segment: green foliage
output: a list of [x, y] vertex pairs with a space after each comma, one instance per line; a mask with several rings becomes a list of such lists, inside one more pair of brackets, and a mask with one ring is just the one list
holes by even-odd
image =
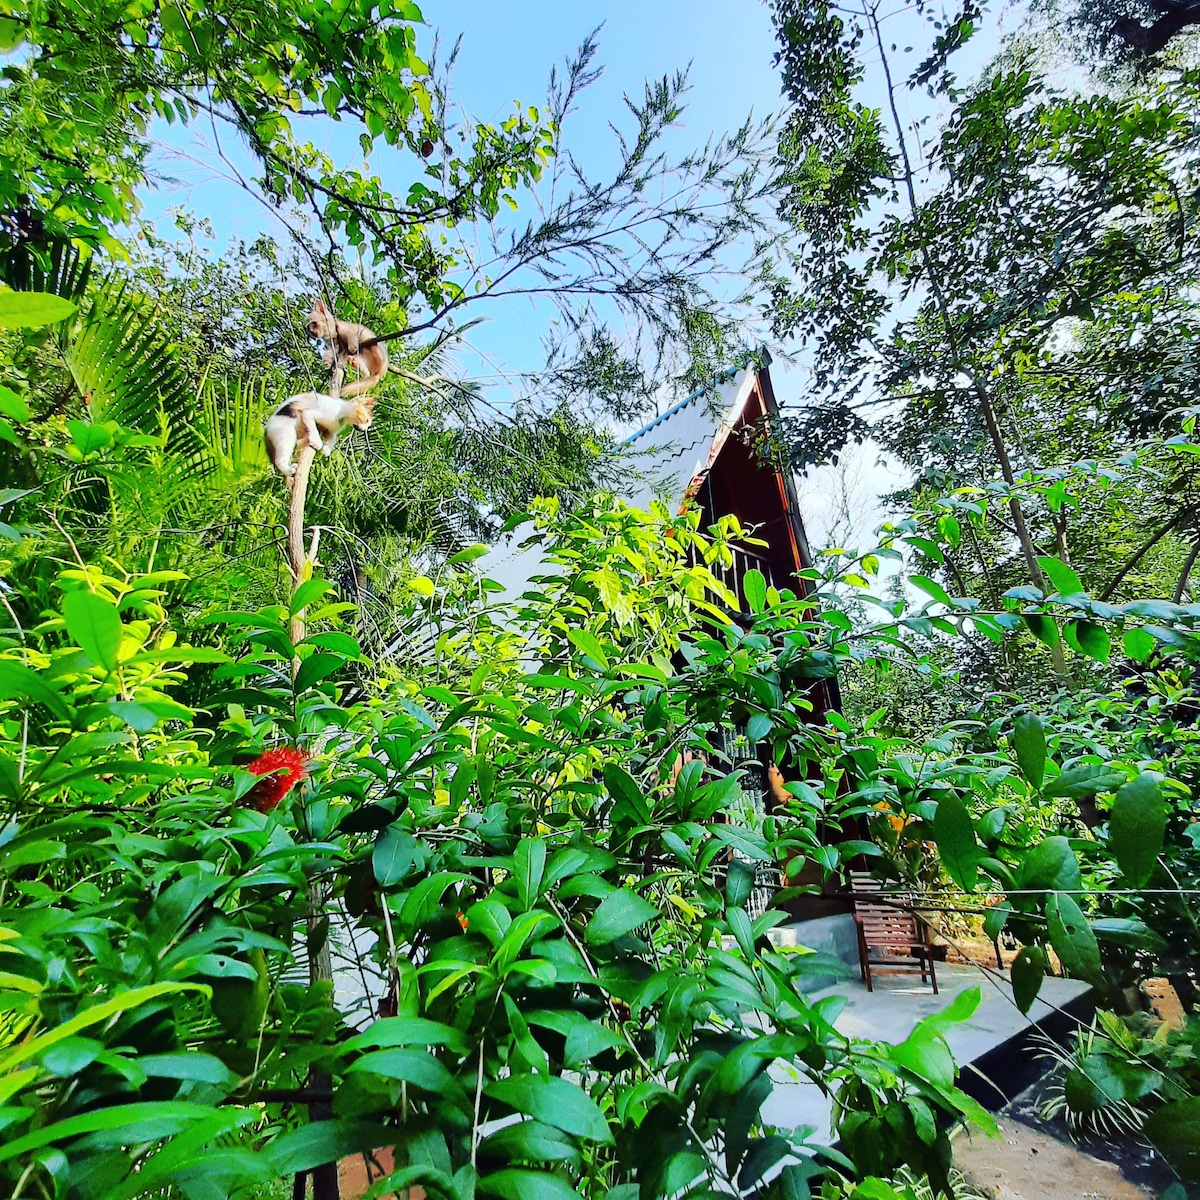
[[[809, 1181], [849, 1171], [887, 1175], [903, 1164], [944, 1184], [949, 1158], [945, 1119], [991, 1120], [956, 1088], [944, 1030], [971, 1013], [968, 995], [896, 1046], [858, 1042], [835, 1031], [832, 1005], [806, 1002], [803, 988], [832, 969], [824, 956], [783, 952], [769, 938], [783, 913], [747, 916], [741, 863], [757, 859], [798, 870], [807, 856], [832, 868], [862, 851], [828, 835], [857, 809], [830, 795], [820, 812], [803, 796], [752, 828], [712, 820], [741, 791], [723, 748], [735, 725], [764, 714], [775, 752], [819, 758], [825, 734], [807, 722], [824, 627], [801, 597], [772, 590], [745, 629], [728, 617], [728, 593], [707, 566], [728, 554], [733, 522], [702, 536], [694, 521], [599, 501], [575, 516], [545, 505], [538, 524], [550, 560], [574, 565], [500, 610], [467, 564], [451, 571], [443, 588], [414, 588], [409, 606], [436, 630], [441, 653], [419, 672], [352, 694], [341, 681], [360, 654], [323, 582], [310, 581], [286, 605], [214, 614], [225, 652], [180, 645], [167, 627], [162, 576], [122, 577], [85, 564], [59, 573], [52, 612], [0, 649], [5, 789], [17, 813], [0, 846], [5, 1010], [2, 1075], [9, 1129], [0, 1171], [112, 1197], [168, 1186], [190, 1195], [227, 1194], [370, 1147], [397, 1147], [392, 1188], [420, 1185], [440, 1196], [600, 1196], [631, 1182], [654, 1197], [700, 1182], [749, 1194], [785, 1159], [772, 1190], [804, 1195]], [[760, 1116], [779, 1059], [834, 1094], [846, 1158], [806, 1143], [806, 1131], [771, 1128]], [[300, 983], [296, 968], [343, 937], [377, 936], [357, 962], [371, 1005], [337, 1000], [326, 983]], [[311, 755], [307, 777], [268, 812], [258, 812], [261, 777], [241, 768], [262, 748], [283, 744]], [[319, 1078], [332, 1080], [332, 1120], [304, 1122], [302, 1104]], [[307, 607], [312, 634], [294, 648], [287, 635], [290, 612]], [[706, 753], [711, 766], [671, 770], [684, 751]], [[888, 1114], [903, 1114], [912, 1137], [896, 1140]]]

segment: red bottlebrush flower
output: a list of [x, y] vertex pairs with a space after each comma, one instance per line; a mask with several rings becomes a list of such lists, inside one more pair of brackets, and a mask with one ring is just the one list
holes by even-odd
[[281, 746], [265, 751], [244, 768], [251, 773], [263, 777], [245, 796], [243, 803], [252, 805], [261, 813], [271, 812], [289, 792], [308, 775], [309, 754], [295, 747]]

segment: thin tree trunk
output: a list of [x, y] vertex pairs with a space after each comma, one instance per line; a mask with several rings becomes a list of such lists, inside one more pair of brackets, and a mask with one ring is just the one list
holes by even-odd
[[1172, 598], [1176, 604], [1181, 603], [1191, 572], [1200, 553], [1200, 541], [1197, 541], [1192, 547], [1182, 569]]
[[[293, 588], [299, 587], [307, 574], [311, 559], [315, 558], [317, 539], [314, 534], [311, 551], [306, 551], [304, 537], [304, 517], [309, 475], [317, 448], [306, 443], [301, 447], [292, 483], [288, 527], [288, 545]], [[332, 983], [333, 975], [328, 933], [329, 925], [325, 910], [327, 897], [324, 880], [308, 879], [306, 927], [310, 985]], [[331, 1098], [332, 1080], [328, 1073], [312, 1069], [308, 1079], [309, 1092], [323, 1098], [310, 1101], [308, 1108], [310, 1122], [333, 1119]], [[318, 1165], [311, 1172], [313, 1183], [313, 1200], [339, 1200], [338, 1165], [334, 1162]], [[290, 623], [290, 640], [295, 647], [304, 639], [306, 632], [305, 611], [301, 610], [292, 616]], [[335, 360], [329, 388], [330, 395], [338, 396], [345, 372], [340, 361]], [[293, 1192], [303, 1195], [303, 1176], [297, 1176]], [[300, 660], [293, 658], [293, 678], [298, 671]]]
[[[938, 275], [926, 247], [922, 246], [921, 254], [926, 275], [940, 315], [950, 351], [951, 362], [956, 371], [966, 376], [982, 413], [989, 438], [1004, 480], [1011, 489], [1015, 484], [1015, 477], [992, 399], [973, 368], [964, 361]], [[903, 164], [904, 179], [910, 212], [915, 218], [918, 211], [914, 182], [914, 173], [902, 124], [895, 101], [894, 86], [876, 7], [871, 6], [869, 15], [881, 58], [891, 115]], [[1010, 495], [1008, 501], [1014, 529], [1033, 584], [1044, 592], [1046, 588], [1046, 580], [1039, 563], [1035, 544], [1029, 534], [1021, 504], [1016, 495]], [[1066, 663], [1060, 644], [1053, 649], [1054, 670], [1061, 677], [1066, 676]]]

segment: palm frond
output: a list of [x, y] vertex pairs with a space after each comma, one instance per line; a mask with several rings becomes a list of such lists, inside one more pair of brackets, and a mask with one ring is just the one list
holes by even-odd
[[95, 420], [115, 421], [122, 426], [157, 436], [161, 431], [163, 414], [167, 423], [167, 449], [172, 455], [188, 463], [190, 472], [207, 470], [202, 441], [195, 428], [198, 405], [196, 391], [178, 365], [167, 342], [156, 327], [153, 308], [129, 292], [124, 283], [109, 279], [97, 291], [65, 353], [67, 365]]
[[219, 384], [209, 379], [202, 390], [197, 425], [217, 487], [242, 486], [250, 479], [261, 475], [270, 465], [264, 445], [262, 420], [267, 408], [266, 381], [223, 380]]
[[91, 257], [85, 255], [69, 241], [55, 239], [48, 246], [22, 242], [0, 250], [0, 277], [7, 286], [15, 290], [50, 293], [74, 301], [83, 294], [90, 276]]

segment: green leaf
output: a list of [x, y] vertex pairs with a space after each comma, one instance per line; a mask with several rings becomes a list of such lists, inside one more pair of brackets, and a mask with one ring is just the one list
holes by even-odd
[[1011, 904], [1005, 901], [990, 908], [984, 918], [983, 929], [985, 936], [991, 941], [996, 941], [1003, 930], [1008, 918], [1013, 910]]
[[1200, 1096], [1193, 1095], [1161, 1105], [1146, 1121], [1142, 1131], [1184, 1178], [1191, 1182], [1200, 1182]]
[[231, 1086], [237, 1082], [237, 1077], [221, 1060], [210, 1054], [198, 1052], [179, 1052], [153, 1055], [142, 1055], [137, 1058], [137, 1066], [150, 1077], [203, 1082], [218, 1086]]
[[729, 927], [744, 955], [751, 961], [754, 957], [754, 940], [752, 926], [747, 914], [741, 907], [730, 907], [726, 913], [726, 919]]
[[396, 1140], [396, 1129], [354, 1120], [330, 1120], [309, 1123], [287, 1132], [267, 1143], [261, 1152], [276, 1176], [291, 1175], [350, 1156], [393, 1145]]
[[1028, 945], [1021, 948], [1014, 960], [1011, 970], [1011, 979], [1015, 1002], [1022, 1013], [1027, 1013], [1036, 999], [1046, 972], [1045, 956], [1041, 948], [1035, 945]]
[[75, 314], [77, 305], [51, 293], [3, 291], [0, 295], [0, 328], [38, 328], [61, 322]]
[[627, 809], [638, 824], [645, 825], [652, 823], [651, 810], [637, 783], [629, 773], [617, 764], [611, 762], [604, 765], [603, 776], [606, 789], [615, 802], [613, 813], [615, 819], [617, 812], [623, 808]]
[[1114, 789], [1125, 781], [1125, 774], [1104, 763], [1084, 763], [1064, 771], [1045, 786], [1043, 794], [1047, 797], [1066, 796], [1074, 799]]
[[1157, 641], [1150, 632], [1143, 627], [1126, 630], [1123, 636], [1123, 644], [1126, 655], [1131, 659], [1138, 662], [1144, 662], [1150, 657], [1157, 645]]
[[943, 863], [953, 879], [965, 891], [972, 892], [977, 881], [980, 852], [970, 814], [961, 800], [954, 793], [946, 793], [938, 800], [932, 823], [932, 833]]
[[1033, 635], [1046, 646], [1052, 649], [1059, 645], [1059, 632], [1057, 624], [1053, 618], [1041, 613], [1023, 613], [1020, 618]]
[[1168, 807], [1162, 798], [1158, 779], [1148, 772], [1144, 772], [1121, 787], [1115, 797], [1109, 824], [1109, 846], [1123, 875], [1132, 887], [1139, 888], [1147, 884], [1157, 864], [1167, 826]]
[[304, 659], [301, 663], [294, 682], [294, 692], [302, 693], [317, 683], [341, 670], [345, 665], [345, 661], [340, 655], [318, 652]]
[[372, 868], [377, 883], [382, 887], [390, 887], [400, 882], [408, 873], [415, 859], [417, 844], [412, 835], [392, 824], [381, 833], [372, 852]]
[[732, 824], [722, 824], [709, 827], [709, 831], [714, 838], [748, 858], [758, 861], [772, 862], [773, 858], [762, 835], [754, 831]]
[[562, 1131], [536, 1120], [525, 1120], [506, 1126], [487, 1137], [480, 1145], [481, 1157], [488, 1161], [497, 1156], [524, 1161], [546, 1162], [563, 1161], [579, 1163], [581, 1156], [578, 1146]]
[[1069, 637], [1081, 652], [1091, 658], [1101, 662], [1108, 662], [1111, 650], [1111, 639], [1102, 625], [1090, 620], [1082, 619], [1070, 623], [1067, 627]]
[[93, 664], [110, 673], [116, 668], [122, 633], [122, 625], [117, 608], [110, 602], [89, 591], [77, 590], [65, 595], [62, 609], [69, 635], [84, 652]]
[[[30, 419], [30, 411], [24, 401], [10, 388], [0, 385], [0, 415], [7, 417], [19, 422], [24, 422]], [[17, 495], [28, 494], [28, 492], [18, 492]], [[7, 498], [0, 503], [8, 503]]]
[[743, 581], [743, 587], [747, 602], [752, 613], [760, 613], [765, 609], [767, 594], [767, 587], [765, 578], [759, 570], [752, 568], [746, 572]]
[[508, 1168], [480, 1178], [477, 1185], [480, 1191], [500, 1197], [504, 1200], [580, 1200], [579, 1193], [562, 1177], [547, 1173], [528, 1169]]
[[1078, 861], [1068, 839], [1059, 834], [1045, 839], [1023, 854], [1019, 876], [1019, 885], [1022, 890], [1071, 891], [1080, 888], [1081, 876]]
[[488, 1096], [518, 1111], [573, 1135], [598, 1143], [606, 1143], [612, 1140], [607, 1121], [598, 1106], [579, 1086], [561, 1077], [520, 1074], [490, 1083], [483, 1089]]
[[347, 1068], [347, 1073], [366, 1072], [386, 1078], [399, 1080], [445, 1098], [465, 1109], [468, 1105], [468, 1099], [461, 1086], [444, 1064], [427, 1049], [405, 1048], [387, 1048], [366, 1053]]
[[514, 854], [514, 873], [516, 877], [519, 899], [523, 909], [529, 909], [538, 897], [545, 868], [547, 851], [544, 839], [540, 838], [522, 839], [518, 845]]
[[465, 1054], [468, 1049], [468, 1044], [460, 1031], [449, 1025], [423, 1018], [406, 1016], [384, 1018], [376, 1021], [364, 1032], [349, 1039], [340, 1046], [341, 1052], [350, 1053], [373, 1047], [422, 1046], [446, 1045], [456, 1053]]
[[934, 600], [950, 607], [954, 607], [952, 599], [942, 586], [934, 580], [921, 574], [910, 574], [907, 579], [916, 587], [927, 594]]
[[1021, 773], [1034, 789], [1041, 789], [1047, 752], [1044, 722], [1035, 714], [1023, 714], [1015, 720], [1012, 741], [1013, 747]]
[[34, 671], [20, 664], [6, 660], [0, 660], [0, 699], [14, 699], [23, 698], [45, 705], [54, 716], [64, 720], [69, 719], [70, 712], [62, 697], [55, 691]]
[[319, 599], [332, 589], [332, 584], [325, 580], [316, 578], [312, 578], [300, 584], [296, 589], [291, 599], [290, 612], [293, 616], [300, 613], [315, 601]]
[[1046, 906], [1047, 928], [1051, 944], [1066, 969], [1074, 976], [1088, 981], [1101, 988], [1106, 986], [1096, 937], [1078, 905], [1069, 894], [1054, 891], [1049, 897]]
[[749, 718], [746, 728], [746, 735], [749, 742], [753, 745], [765, 739], [774, 727], [774, 720], [766, 713], [756, 713]]
[[1038, 563], [1054, 588], [1060, 595], [1066, 596], [1084, 593], [1085, 589], [1079, 576], [1071, 567], [1056, 558], [1045, 556], [1038, 556]]
[[24, 1155], [43, 1146], [88, 1135], [109, 1134], [100, 1144], [115, 1148], [126, 1142], [133, 1143], [151, 1141], [167, 1138], [213, 1116], [210, 1105], [177, 1101], [156, 1101], [144, 1103], [118, 1104], [74, 1116], [44, 1126], [25, 1136], [9, 1140], [0, 1145], [0, 1163]]
[[658, 915], [658, 909], [631, 890], [622, 888], [605, 898], [589, 921], [586, 932], [586, 941], [591, 944], [606, 944], [646, 923]]
[[106, 704], [108, 710], [138, 732], [148, 732], [156, 728], [160, 721], [158, 714], [145, 705], [131, 701], [122, 701], [115, 699], [110, 699]]

